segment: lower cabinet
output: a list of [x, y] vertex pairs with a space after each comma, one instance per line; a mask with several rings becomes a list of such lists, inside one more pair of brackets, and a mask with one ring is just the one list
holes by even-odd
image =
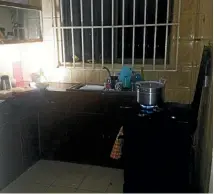
[[67, 134], [69, 127], [66, 121], [66, 117], [64, 112], [50, 111], [42, 111], [44, 112], [39, 112], [39, 128], [40, 148], [40, 154], [43, 159], [48, 159], [50, 160], [57, 159], [58, 155], [62, 151], [64, 153], [63, 148], [65, 144], [68, 140], [66, 139], [68, 138]]
[[183, 124], [172, 119], [162, 112], [155, 114], [152, 116], [140, 117], [136, 116], [130, 119], [130, 122], [125, 123], [124, 132], [125, 136], [124, 145], [124, 179], [125, 183], [124, 188], [125, 193], [137, 192], [138, 193], [146, 193], [150, 192], [155, 193], [178, 193], [189, 192], [189, 174], [190, 148], [191, 142], [188, 133], [188, 124]]
[[60, 111], [47, 111], [45, 112], [40, 112], [39, 115], [40, 140], [41, 146], [41, 155], [43, 159], [47, 159], [81, 163], [113, 167], [116, 167], [118, 162], [111, 159], [110, 155], [115, 139], [120, 128], [120, 125], [114, 123], [118, 123], [113, 117], [105, 116], [104, 114], [82, 113], [63, 113]]
[[0, 190], [4, 188], [13, 181], [37, 161], [39, 160], [39, 143], [38, 132], [37, 115], [33, 114], [20, 120], [18, 116], [14, 118], [9, 122], [0, 127]]
[[23, 167], [25, 171], [27, 169], [40, 159], [39, 146], [39, 141], [38, 122], [38, 114], [36, 113], [24, 118], [20, 121], [21, 125], [20, 136], [21, 134], [21, 143], [23, 158]]
[[14, 180], [23, 172], [22, 155], [21, 144], [20, 137], [19, 126], [17, 126], [17, 123], [9, 123], [7, 124], [6, 124], [0, 128], [0, 189], [2, 189], [8, 185], [8, 184]]

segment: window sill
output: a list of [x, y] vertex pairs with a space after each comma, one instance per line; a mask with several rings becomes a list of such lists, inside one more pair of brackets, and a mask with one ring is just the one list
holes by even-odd
[[[102, 64], [98, 63], [97, 64], [85, 63], [83, 67], [83, 64], [79, 62], [74, 65], [71, 63], [67, 62], [65, 65], [66, 68], [80, 70], [93, 70], [98, 71], [102, 70], [104, 66], [109, 68], [111, 71], [115, 71], [117, 72], [121, 71], [122, 65], [120, 64], [104, 64], [102, 67]], [[147, 64], [143, 66], [141, 65], [143, 64], [135, 64], [133, 68], [136, 71], [141, 71], [142, 67], [144, 70], [145, 71], [177, 71], [175, 65], [167, 64], [165, 68], [164, 65], [165, 64], [157, 64], [155, 65], [155, 69], [153, 69], [153, 65], [151, 64]], [[64, 65], [63, 63], [59, 63], [58, 67], [64, 67]], [[130, 66], [132, 66], [131, 64]]]
[[0, 40], [0, 45], [11, 44], [17, 44], [30, 43], [43, 42], [43, 40], [41, 39], [34, 39], [36, 40], [33, 39], [31, 40]]

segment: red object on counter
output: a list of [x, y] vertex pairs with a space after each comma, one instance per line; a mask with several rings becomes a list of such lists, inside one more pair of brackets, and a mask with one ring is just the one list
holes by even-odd
[[16, 81], [16, 87], [24, 87], [23, 73], [21, 63], [20, 61], [16, 62], [13, 62], [12, 66], [13, 68], [13, 76]]

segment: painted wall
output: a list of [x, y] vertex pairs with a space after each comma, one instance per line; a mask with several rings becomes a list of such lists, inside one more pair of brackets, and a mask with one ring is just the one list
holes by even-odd
[[[178, 72], [145, 72], [145, 78], [153, 80], [163, 77], [167, 79], [166, 92], [166, 100], [171, 101], [176, 101], [184, 103], [188, 103], [192, 101], [192, 97], [195, 89], [195, 85], [199, 68], [203, 46], [212, 40], [212, 0], [181, 0], [181, 11], [180, 34], [180, 39], [178, 57]], [[55, 43], [60, 43], [60, 36], [54, 36], [52, 16], [52, 0], [44, 0], [40, 1], [34, 0], [30, 0], [31, 5], [38, 5], [42, 3], [43, 17], [42, 21], [43, 23], [43, 43], [35, 50], [35, 46], [28, 46], [32, 47], [31, 51], [23, 51], [22, 63], [25, 72], [24, 77], [24, 81], [30, 81], [30, 76], [28, 75], [34, 71], [31, 68], [35, 69], [36, 67], [41, 66], [47, 70], [47, 77], [49, 77], [49, 81], [53, 81], [60, 80], [55, 76], [59, 70], [56, 68], [58, 64], [57, 56], [61, 54], [56, 51]], [[101, 70], [99, 71], [89, 68], [84, 70], [79, 69], [65, 70], [63, 73], [64, 77], [59, 79], [63, 82], [76, 82], [99, 83], [103, 83], [107, 76], [106, 72]], [[59, 0], [54, 0], [56, 3], [56, 12], [54, 16], [54, 22], [60, 22], [59, 5]], [[176, 4], [179, 0], [174, 0]], [[54, 42], [56, 37], [58, 38], [56, 42]]]

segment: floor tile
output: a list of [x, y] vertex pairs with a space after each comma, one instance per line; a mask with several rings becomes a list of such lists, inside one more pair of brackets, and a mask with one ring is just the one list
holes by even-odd
[[56, 167], [62, 171], [60, 172], [64, 172], [83, 174], [87, 174], [89, 170], [91, 167], [90, 165], [86, 165], [71, 163], [65, 162], [61, 162], [57, 164]]
[[[81, 189], [77, 189], [76, 192], [77, 193], [96, 193], [96, 191], [85, 190]], [[97, 191], [97, 193], [98, 193], [98, 192]]]
[[38, 162], [24, 173], [16, 180], [3, 190], [2, 192], [13, 193], [11, 192], [36, 193], [46, 192], [53, 193], [71, 193], [75, 192], [82, 193], [107, 192], [112, 193], [121, 193], [123, 190], [123, 170], [109, 168], [97, 166], [85, 165], [65, 162], [55, 161], [41, 160]]
[[30, 183], [34, 184], [34, 183], [46, 185], [51, 185], [57, 178], [57, 176], [56, 175], [51, 173], [52, 172], [48, 172], [34, 169], [32, 170], [30, 170], [22, 174], [19, 178], [14, 181], [15, 183], [20, 184], [24, 183], [26, 184]]
[[48, 186], [46, 186], [39, 184], [15, 184], [13, 183], [9, 185], [9, 186], [2, 190], [2, 193], [44, 193], [48, 188]]
[[63, 174], [65, 175], [61, 176], [58, 178], [57, 179], [53, 184], [55, 186], [64, 186], [76, 188], [80, 185], [81, 182], [82, 184], [83, 179], [85, 176], [85, 175], [74, 173], [66, 173], [68, 174]]
[[63, 175], [65, 173], [69, 172], [82, 174], [86, 174], [91, 167], [90, 165], [86, 165], [71, 163], [67, 162], [53, 161], [47, 161], [43, 160], [39, 162], [33, 167], [37, 169], [42, 169], [47, 172], [51, 172], [56, 175]]
[[123, 183], [124, 181], [124, 175], [123, 170], [118, 170], [114, 172], [111, 174], [111, 181], [114, 182], [116, 181], [117, 183], [118, 181]]
[[115, 175], [111, 177], [110, 184], [107, 190], [108, 193], [122, 193], [123, 191], [123, 185], [124, 181], [123, 170], [116, 170], [118, 171], [113, 174]]
[[79, 189], [88, 190], [94, 191], [105, 192], [108, 187], [108, 186], [110, 183], [110, 178], [107, 176], [100, 176], [90, 175], [88, 176], [84, 179], [82, 183], [79, 187]]
[[109, 193], [123, 193], [123, 184], [114, 184], [114, 183], [110, 185], [109, 186], [106, 192]]
[[75, 188], [67, 187], [53, 186], [49, 187], [46, 191], [46, 193], [72, 193], [76, 192], [76, 189]]
[[92, 167], [89, 171], [89, 175], [96, 176], [110, 176], [108, 177], [114, 176], [114, 174], [118, 172], [117, 169], [110, 168], [97, 166], [92, 166]]
[[[62, 162], [57, 161], [41, 160], [38, 162], [30, 169], [28, 170], [35, 171], [40, 171], [53, 174], [56, 176], [60, 176], [61, 175], [65, 172], [66, 166], [61, 164]], [[63, 167], [65, 168], [62, 168]]]

